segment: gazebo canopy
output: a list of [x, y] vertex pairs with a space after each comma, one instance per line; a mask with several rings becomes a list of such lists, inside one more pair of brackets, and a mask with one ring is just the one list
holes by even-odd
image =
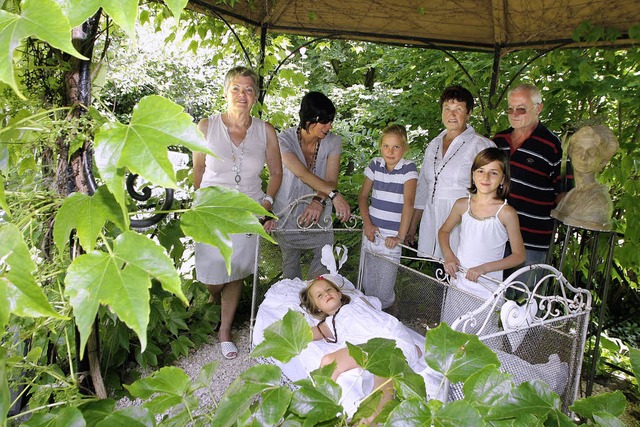
[[270, 32], [351, 39], [456, 50], [460, 49], [491, 52], [505, 52], [527, 48], [575, 47], [582, 45], [573, 39], [574, 31], [586, 23], [619, 30], [617, 40], [598, 44], [628, 46], [634, 42], [629, 36], [629, 29], [640, 24], [640, 2], [636, 0], [262, 0], [239, 0], [234, 7], [223, 4], [218, 0], [189, 0], [189, 8], [202, 12], [216, 14], [233, 23], [243, 23]]

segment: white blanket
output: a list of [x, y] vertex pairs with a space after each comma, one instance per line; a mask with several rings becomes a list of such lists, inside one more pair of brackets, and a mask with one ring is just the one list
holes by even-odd
[[[271, 286], [258, 310], [253, 335], [253, 346], [257, 345], [264, 340], [264, 329], [277, 321], [282, 319], [289, 309], [302, 313], [310, 325], [316, 325], [318, 321], [300, 307], [300, 291], [306, 287], [307, 283], [299, 279], [285, 279]], [[560, 361], [557, 355], [551, 355], [547, 364], [533, 365], [513, 355], [499, 351], [498, 356], [503, 365], [503, 371], [513, 374], [515, 384], [530, 380], [537, 379], [547, 382], [556, 393], [562, 394], [567, 382], [568, 374], [567, 364]], [[335, 351], [344, 346], [319, 340], [311, 342], [300, 354], [284, 364], [273, 359], [273, 363], [281, 367], [283, 374], [292, 382], [308, 377], [309, 373], [319, 367], [321, 359], [324, 355]], [[353, 369], [340, 375], [336, 382], [343, 388], [342, 404], [348, 414], [353, 415], [361, 400], [371, 392], [373, 383], [372, 375], [361, 369]], [[420, 358], [417, 362], [411, 365], [412, 369], [424, 378], [428, 398], [435, 398], [442, 401], [446, 400], [442, 394], [442, 375], [428, 367], [424, 359]], [[339, 284], [343, 282], [342, 291], [353, 299], [363, 297], [380, 310], [380, 304], [377, 298], [365, 296], [343, 277], [338, 275], [333, 277]], [[420, 348], [424, 349], [424, 337], [411, 330], [415, 337], [415, 341], [420, 343]]]

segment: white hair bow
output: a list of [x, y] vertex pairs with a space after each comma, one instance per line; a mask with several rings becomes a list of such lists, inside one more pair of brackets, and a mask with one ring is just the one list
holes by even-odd
[[331, 244], [326, 244], [322, 249], [322, 253], [321, 262], [328, 270], [331, 275], [337, 275], [339, 270], [346, 261], [347, 259], [348, 250], [346, 246], [342, 245], [336, 245], [334, 248]]

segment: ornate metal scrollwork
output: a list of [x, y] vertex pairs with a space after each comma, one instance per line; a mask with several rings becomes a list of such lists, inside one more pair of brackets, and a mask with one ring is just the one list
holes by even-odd
[[[126, 186], [128, 192], [133, 199], [140, 202], [147, 202], [152, 196], [152, 190], [148, 187], [144, 187], [141, 193], [136, 190], [136, 182], [139, 175], [131, 174], [127, 177]], [[90, 195], [94, 194], [98, 186], [92, 171], [92, 150], [85, 150], [83, 154], [83, 163], [84, 173]], [[135, 229], [145, 229], [154, 226], [167, 216], [168, 212], [164, 212], [154, 214], [147, 218], [143, 218], [139, 219], [135, 218], [130, 221], [131, 227]], [[164, 188], [165, 198], [160, 211], [167, 211], [172, 207], [174, 199], [174, 189]]]

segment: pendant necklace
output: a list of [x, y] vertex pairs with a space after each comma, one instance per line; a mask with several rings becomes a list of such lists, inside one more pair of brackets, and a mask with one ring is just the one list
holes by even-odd
[[438, 182], [438, 179], [443, 170], [449, 162], [457, 153], [464, 145], [466, 141], [463, 141], [462, 143], [456, 150], [442, 165], [438, 171], [437, 168], [437, 164], [438, 156], [440, 148], [440, 144], [437, 145], [436, 152], [434, 158], [433, 164], [434, 176], [434, 180], [433, 189], [431, 197], [431, 202], [433, 203]]
[[[232, 170], [235, 174], [236, 191], [238, 190], [242, 178], [240, 174], [242, 163], [244, 156], [244, 140], [239, 147], [234, 146], [236, 145], [231, 140], [232, 150], [232, 159], [233, 163]], [[237, 155], [237, 151], [240, 148], [239, 158]]]
[[[320, 145], [320, 139], [318, 139], [316, 143], [314, 154], [311, 162], [308, 166], [308, 170], [310, 170], [315, 176], [315, 167]], [[300, 126], [297, 129], [297, 134], [299, 141], [300, 146], [304, 157], [303, 142]]]

